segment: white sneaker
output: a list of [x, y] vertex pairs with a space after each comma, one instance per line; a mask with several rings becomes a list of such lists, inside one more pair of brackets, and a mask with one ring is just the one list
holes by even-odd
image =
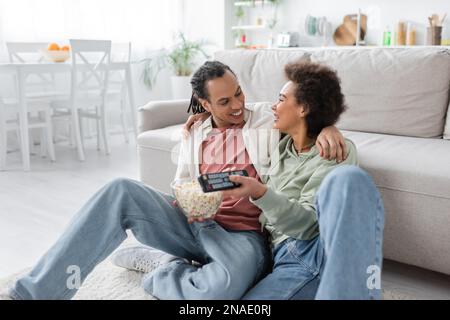
[[142, 272], [147, 273], [151, 272], [157, 268], [170, 262], [177, 258], [177, 257], [156, 249], [149, 247], [141, 245], [127, 247], [117, 250], [111, 257], [111, 261], [114, 265], [128, 269]]

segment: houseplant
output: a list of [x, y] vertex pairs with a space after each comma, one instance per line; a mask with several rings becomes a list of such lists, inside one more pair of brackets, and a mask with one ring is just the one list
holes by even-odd
[[160, 71], [167, 68], [171, 68], [174, 74], [171, 78], [173, 98], [177, 99], [182, 98], [188, 98], [191, 92], [190, 85], [190, 77], [193, 73], [197, 57], [200, 55], [207, 59], [210, 56], [205, 52], [204, 48], [207, 44], [204, 40], [196, 41], [189, 41], [181, 31], [177, 34], [175, 46], [169, 50], [162, 49], [152, 57], [144, 59], [140, 62], [144, 63], [144, 67], [142, 75], [142, 79], [145, 85], [151, 89], [155, 82], [156, 78]]

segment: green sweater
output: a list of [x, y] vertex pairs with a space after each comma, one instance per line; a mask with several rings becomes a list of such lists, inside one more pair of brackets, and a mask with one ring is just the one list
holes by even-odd
[[270, 232], [272, 244], [276, 245], [290, 237], [303, 240], [309, 240], [319, 235], [319, 229], [315, 205], [315, 197], [322, 181], [331, 170], [340, 165], [357, 165], [357, 154], [355, 145], [350, 140], [346, 140], [348, 156], [345, 161], [339, 164], [335, 160], [329, 161], [321, 158], [317, 148], [313, 146], [308, 152], [297, 154], [291, 136], [286, 136], [280, 142], [279, 147], [280, 155], [279, 160], [271, 164], [271, 168], [265, 182], [269, 188], [264, 196], [252, 202], [260, 208], [263, 212], [260, 217], [261, 224]]

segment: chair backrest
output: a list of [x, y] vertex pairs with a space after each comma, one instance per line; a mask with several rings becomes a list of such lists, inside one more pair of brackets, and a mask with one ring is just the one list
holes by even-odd
[[40, 51], [46, 49], [49, 43], [39, 42], [7, 42], [6, 44], [9, 56], [9, 60], [11, 63], [18, 62], [24, 63], [29, 62], [42, 62], [44, 59]]
[[[7, 42], [6, 44], [8, 52], [9, 60], [12, 63], [41, 63], [45, 61], [45, 60], [40, 50], [46, 50], [49, 44], [45, 42]], [[35, 74], [37, 75], [32, 75], [27, 79], [26, 86], [28, 87], [32, 87], [33, 91], [40, 90], [54, 90], [56, 85], [55, 80], [54, 74]]]
[[[131, 52], [132, 48], [131, 45], [131, 41], [126, 43], [112, 43], [111, 56], [111, 61], [114, 63], [118, 63], [131, 64]], [[114, 68], [110, 70], [109, 87], [112, 89], [118, 88], [125, 91], [126, 87], [125, 70], [126, 69]]]
[[71, 39], [70, 43], [72, 54], [72, 89], [74, 94], [84, 91], [88, 91], [99, 90], [100, 95], [104, 95], [107, 89], [108, 78], [109, 74], [109, 67], [111, 60], [111, 40], [87, 40]]

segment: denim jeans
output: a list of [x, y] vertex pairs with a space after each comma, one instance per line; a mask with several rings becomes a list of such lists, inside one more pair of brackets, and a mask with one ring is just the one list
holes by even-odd
[[246, 294], [242, 299], [355, 299], [381, 299], [382, 242], [384, 225], [384, 211], [381, 197], [370, 176], [362, 170], [355, 166], [342, 166], [335, 169], [327, 175], [320, 187], [316, 197], [316, 209], [319, 225], [320, 235], [310, 240], [301, 240], [290, 238], [273, 248], [273, 256], [274, 264], [272, 272], [268, 275]]
[[[11, 291], [13, 299], [70, 299], [76, 292], [78, 288], [68, 284], [72, 283], [73, 270], [79, 270], [81, 284], [95, 266], [110, 255], [127, 237], [126, 230], [130, 229], [139, 242], [182, 258], [157, 269], [144, 277], [142, 283], [146, 292], [160, 299], [238, 299], [261, 278], [270, 262], [270, 249], [264, 236], [255, 231], [228, 231], [213, 221], [189, 224], [183, 213], [172, 205], [174, 198], [150, 188], [139, 182], [126, 179], [117, 179], [103, 188], [88, 201], [76, 215], [60, 238], [39, 261], [29, 274], [17, 281]], [[197, 267], [188, 263], [183, 259], [198, 261], [203, 267]]]

